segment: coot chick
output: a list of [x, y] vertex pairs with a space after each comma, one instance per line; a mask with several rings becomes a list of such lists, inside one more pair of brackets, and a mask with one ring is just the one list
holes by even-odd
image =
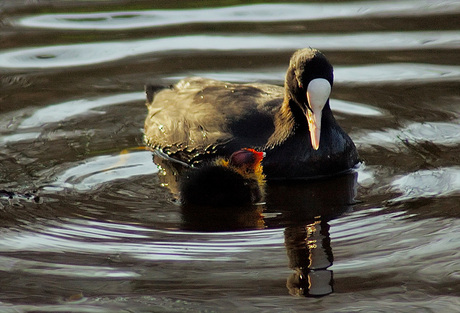
[[297, 51], [292, 55], [285, 79], [284, 88], [267, 84], [235, 84], [197, 77], [182, 80], [170, 88], [158, 92], [152, 87], [146, 87], [148, 112], [145, 123], [145, 140], [147, 145], [154, 149], [158, 149], [172, 157], [191, 164], [196, 164], [212, 156], [229, 156], [232, 152], [248, 146], [267, 153], [263, 161], [264, 172], [268, 179], [300, 179], [332, 175], [352, 169], [359, 161], [357, 150], [352, 140], [336, 122], [329, 105], [329, 97], [333, 83], [333, 67], [322, 53], [316, 49], [306, 48]]
[[182, 180], [180, 186], [182, 204], [185, 206], [202, 206], [219, 207], [242, 206], [254, 204], [262, 200], [264, 193], [265, 176], [263, 174], [261, 163], [264, 153], [256, 151], [252, 149], [242, 149], [233, 153], [229, 159], [222, 158], [218, 158], [212, 162], [196, 169], [192, 167]]

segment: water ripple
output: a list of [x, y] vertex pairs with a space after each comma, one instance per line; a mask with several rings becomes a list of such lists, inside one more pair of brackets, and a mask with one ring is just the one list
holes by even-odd
[[65, 224], [53, 226], [45, 226], [41, 225], [39, 230], [35, 229], [18, 233], [14, 231], [5, 232], [0, 247], [0, 252], [19, 251], [58, 253], [66, 252], [70, 253], [121, 254], [141, 259], [169, 261], [186, 260], [217, 261], [240, 260], [238, 253], [253, 253], [260, 250], [265, 251], [270, 248], [279, 249], [284, 249], [284, 235], [282, 229], [270, 229], [246, 232], [210, 233], [177, 232], [153, 230], [135, 226], [131, 226], [131, 231], [136, 233], [135, 242], [131, 233], [120, 229], [116, 224], [68, 219]]
[[130, 152], [126, 151], [116, 155], [103, 155], [89, 159], [82, 163], [68, 169], [58, 176], [55, 182], [43, 189], [58, 191], [68, 188], [80, 191], [86, 191], [91, 190], [108, 182], [138, 176], [155, 174], [159, 171], [152, 163], [152, 156], [150, 151], [146, 151]]
[[422, 170], [414, 172], [396, 179], [393, 181], [392, 185], [394, 189], [403, 193], [400, 197], [392, 200], [395, 201], [399, 201], [424, 197], [433, 197], [446, 196], [453, 193], [460, 193], [460, 167], [448, 167], [432, 170]]
[[145, 96], [140, 92], [135, 92], [131, 93], [119, 94], [109, 96], [87, 99], [80, 99], [47, 106], [36, 111], [29, 117], [25, 119], [20, 123], [19, 128], [30, 128], [41, 127], [46, 124], [60, 122], [75, 116], [83, 114], [96, 113], [96, 111], [91, 111], [92, 109], [99, 108], [111, 105], [115, 105], [137, 100], [144, 100]]
[[309, 34], [284, 36], [256, 35], [252, 36], [222, 35], [194, 35], [121, 42], [112, 42], [63, 45], [34, 48], [25, 48], [0, 52], [0, 67], [7, 68], [47, 68], [81, 66], [102, 63], [145, 54], [154, 53], [180, 51], [186, 51], [188, 55], [193, 51], [241, 51], [277, 50], [293, 50], [309, 46], [324, 50], [360, 50], [364, 51], [406, 49], [437, 49], [460, 48], [460, 43], [458, 31], [438, 31], [434, 32], [399, 32], [361, 33], [337, 35], [333, 34]]
[[[116, 105], [137, 100], [141, 101], [145, 101], [145, 95], [141, 92], [133, 92], [108, 96], [74, 100], [51, 105], [39, 109], [34, 112], [28, 117], [24, 119], [16, 118], [19, 122], [17, 128], [13, 127], [4, 131], [0, 129], [0, 145], [25, 141], [32, 141], [37, 139], [46, 133], [47, 138], [51, 139], [64, 138], [68, 138], [78, 136], [82, 136], [83, 131], [73, 130], [72, 133], [60, 130], [50, 133], [42, 127], [54, 123], [63, 122], [78, 116], [92, 114], [102, 114], [105, 112], [93, 110], [112, 105]], [[25, 115], [22, 112], [17, 115]], [[11, 130], [16, 132], [11, 134]]]
[[426, 0], [424, 1], [409, 1], [359, 2], [332, 4], [261, 4], [234, 6], [218, 8], [185, 9], [117, 12], [108, 12], [77, 14], [46, 14], [26, 17], [16, 21], [19, 25], [28, 27], [82, 30], [113, 30], [158, 27], [196, 23], [217, 23], [242, 22], [249, 23], [272, 22], [301, 21], [339, 18], [382, 17], [390, 16], [394, 17], [413, 16], [420, 16], [440, 14], [452, 14], [460, 11], [460, 4], [456, 2]]
[[414, 145], [425, 142], [431, 142], [437, 145], [452, 146], [457, 146], [460, 142], [460, 136], [457, 135], [460, 133], [460, 121], [457, 120], [450, 123], [446, 122], [434, 122], [412, 123], [401, 129], [386, 129], [382, 131], [366, 131], [362, 136], [356, 135], [355, 143], [359, 145], [361, 149], [369, 149], [375, 146], [385, 147], [387, 149], [398, 152], [410, 145]]
[[383, 109], [379, 109], [365, 104], [335, 99], [331, 99], [330, 104], [333, 111], [352, 115], [367, 116], [381, 116], [385, 115], [385, 111]]
[[372, 83], [381, 82], [392, 82], [399, 83], [407, 81], [416, 82], [429, 82], [435, 80], [453, 80], [457, 81], [460, 80], [460, 66], [450, 65], [421, 64], [411, 63], [392, 63], [390, 64], [377, 64], [362, 66], [354, 66], [340, 67], [336, 72], [340, 82], [343, 83], [353, 83], [358, 82], [363, 83], [368, 82]]
[[5, 271], [18, 273], [19, 272], [34, 275], [47, 275], [86, 278], [119, 278], [126, 279], [139, 277], [140, 275], [134, 272], [127, 270], [122, 270], [110, 267], [86, 265], [67, 264], [63, 264], [47, 262], [27, 260], [12, 257], [0, 256], [0, 270]]
[[[458, 252], [460, 248], [460, 225], [456, 219], [431, 219], [409, 220], [404, 212], [380, 213], [375, 217], [376, 208], [355, 213], [349, 216], [331, 222], [331, 237], [335, 245], [335, 253], [342, 255], [343, 260], [334, 264], [333, 269], [343, 275], [353, 276], [355, 271], [364, 272], [369, 271], [386, 273], [399, 270], [403, 267], [409, 267], [418, 260], [424, 260], [434, 255], [446, 257], [437, 263], [436, 267], [441, 267], [445, 265], [452, 267], [452, 261], [458, 260]], [[425, 272], [439, 272], [439, 268], [433, 268]], [[429, 238], [429, 240], [420, 242], [420, 238]], [[397, 268], [393, 268], [393, 264], [398, 264]], [[440, 230], [433, 234], [433, 229]], [[424, 274], [419, 277], [425, 279]]]
[[[449, 81], [460, 81], [460, 66], [452, 65], [444, 65], [413, 63], [387, 63], [383, 64], [377, 64], [346, 66], [334, 66], [334, 83], [343, 84], [351, 84], [394, 83], [401, 84], [405, 82], [412, 84], [416, 82]], [[286, 67], [277, 67], [275, 68], [269, 68], [257, 69], [250, 72], [246, 70], [237, 71], [211, 71], [213, 72], [198, 71], [188, 72], [187, 75], [173, 75], [168, 77], [168, 80], [174, 82], [189, 75], [205, 77], [218, 80], [232, 82], [264, 82], [278, 84], [284, 81]]]

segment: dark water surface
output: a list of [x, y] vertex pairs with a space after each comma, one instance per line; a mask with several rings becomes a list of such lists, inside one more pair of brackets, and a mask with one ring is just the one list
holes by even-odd
[[[0, 10], [0, 312], [420, 312], [460, 312], [460, 23], [460, 1], [437, 0], [308, 2], [236, 4], [222, 1], [189, 2], [149, 1], [42, 1], [2, 0]], [[144, 83], [170, 84], [183, 77], [197, 75], [237, 82], [267, 82], [281, 85], [290, 55], [295, 49], [310, 46], [321, 49], [336, 67], [331, 105], [340, 124], [352, 136], [365, 162], [355, 173], [323, 181], [269, 186], [267, 202], [247, 212], [182, 212], [174, 188], [173, 166], [158, 160], [155, 166], [151, 152], [143, 149], [142, 129], [146, 113], [143, 89]]]

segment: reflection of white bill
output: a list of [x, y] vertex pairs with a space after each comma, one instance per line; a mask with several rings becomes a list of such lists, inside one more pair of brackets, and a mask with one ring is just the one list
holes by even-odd
[[326, 295], [333, 292], [332, 283], [332, 270], [316, 270], [308, 272], [309, 292], [308, 290], [309, 295], [316, 296]]

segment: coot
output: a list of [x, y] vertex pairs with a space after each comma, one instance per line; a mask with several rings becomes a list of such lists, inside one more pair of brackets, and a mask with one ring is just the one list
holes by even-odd
[[352, 140], [336, 122], [329, 105], [329, 97], [333, 81], [333, 68], [324, 55], [316, 49], [306, 48], [297, 51], [292, 55], [285, 79], [284, 89], [278, 86], [257, 83], [245, 84], [235, 84], [197, 77], [187, 78], [169, 88], [157, 92], [153, 87], [146, 87], [148, 112], [145, 124], [145, 143], [153, 149], [159, 149], [173, 158], [195, 165], [212, 156], [229, 156], [232, 152], [247, 146], [267, 152], [263, 162], [264, 172], [268, 179], [301, 179], [332, 175], [349, 170], [359, 162], [357, 150]]
[[261, 163], [264, 153], [256, 151], [252, 149], [242, 149], [233, 153], [229, 159], [219, 158], [198, 168], [192, 168], [181, 178], [180, 187], [181, 200], [183, 205], [188, 206], [207, 206], [216, 207], [243, 206], [252, 204], [261, 201], [264, 195], [265, 176], [263, 174]]

